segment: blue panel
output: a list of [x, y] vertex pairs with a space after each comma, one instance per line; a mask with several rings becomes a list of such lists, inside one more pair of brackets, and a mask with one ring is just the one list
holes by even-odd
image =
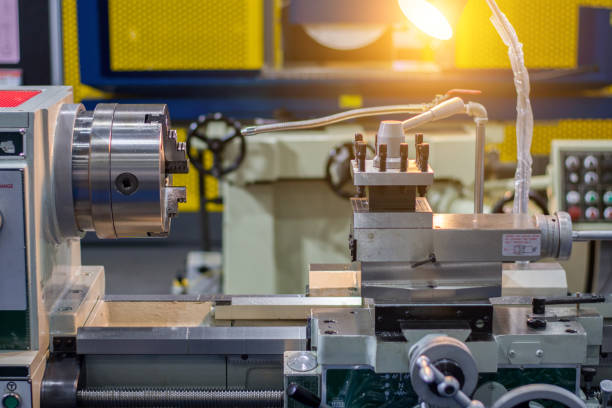
[[612, 78], [612, 26], [610, 23], [611, 13], [611, 9], [581, 7], [579, 15], [579, 33], [578, 66], [591, 66], [596, 68], [598, 72], [603, 73], [610, 81]]
[[[297, 118], [303, 118], [326, 115], [340, 111], [335, 97], [313, 97], [305, 98], [293, 97], [262, 97], [238, 97], [234, 99], [221, 97], [215, 98], [171, 98], [159, 97], [153, 98], [121, 99], [121, 103], [167, 103], [172, 119], [178, 121], [193, 121], [200, 115], [213, 112], [219, 112], [239, 120], [251, 120], [256, 117], [267, 118], [273, 118], [280, 109]], [[532, 103], [535, 120], [580, 119], [612, 119], [612, 98], [564, 97], [566, 98], [548, 97], [546, 98], [532, 98]], [[507, 121], [516, 120], [516, 104], [515, 99], [486, 97], [472, 98], [484, 104], [488, 111], [490, 120]], [[427, 99], [414, 100], [410, 98], [366, 98], [364, 100], [364, 106], [374, 106], [413, 103], [421, 103]], [[92, 109], [100, 100], [83, 101], [88, 109]]]

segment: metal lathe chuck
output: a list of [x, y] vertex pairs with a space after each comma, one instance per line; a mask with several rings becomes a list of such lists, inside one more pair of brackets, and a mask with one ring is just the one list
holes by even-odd
[[176, 132], [170, 129], [170, 120], [166, 105], [98, 104], [93, 111], [86, 111], [82, 105], [63, 105], [59, 113], [55, 133], [53, 160], [53, 178], [57, 219], [57, 240], [80, 236], [87, 231], [95, 231], [99, 238], [150, 237], [167, 236], [170, 228], [170, 219], [177, 214], [178, 203], [185, 200], [185, 188], [172, 186], [172, 173], [186, 173], [188, 169], [184, 143], [177, 143]]

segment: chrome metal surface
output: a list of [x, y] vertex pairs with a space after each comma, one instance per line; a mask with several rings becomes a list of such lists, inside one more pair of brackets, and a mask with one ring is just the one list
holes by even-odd
[[502, 264], [498, 262], [476, 262], [454, 263], [430, 263], [415, 267], [411, 263], [401, 262], [368, 262], [361, 265], [361, 277], [362, 281], [372, 281], [401, 280], [407, 283], [411, 283], [417, 286], [423, 285], [424, 286], [440, 284], [442, 282], [459, 286], [464, 285], [468, 281], [472, 283], [490, 284], [494, 282], [500, 282], [501, 278]]
[[82, 354], [121, 354], [125, 355], [138, 354], [181, 355], [240, 355], [244, 354], [267, 355], [281, 354], [288, 350], [304, 350], [306, 346], [306, 328], [302, 326], [291, 326], [273, 327], [264, 327], [143, 327], [123, 328], [101, 327], [84, 327], [79, 330], [77, 336], [77, 353]]
[[401, 228], [408, 228], [412, 229], [423, 228], [433, 228], [433, 212], [425, 197], [416, 197], [415, 208], [415, 212], [370, 212], [367, 199], [363, 198], [352, 198], [351, 202], [353, 210], [353, 221], [352, 228], [363, 228], [369, 229], [374, 228], [390, 228], [394, 229]]
[[[418, 262], [428, 259], [429, 254], [435, 254], [437, 262], [494, 262], [524, 260], [526, 261], [537, 260], [547, 256], [557, 256], [559, 244], [549, 246], [546, 239], [553, 239], [552, 236], [541, 237], [541, 230], [538, 226], [534, 217], [524, 214], [433, 214], [433, 228], [354, 228], [353, 234], [357, 247], [357, 260], [361, 262]], [[542, 239], [541, 250], [529, 253], [504, 254], [504, 237], [508, 234], [523, 234], [528, 236], [539, 245]], [[552, 248], [557, 248], [554, 253]]]
[[111, 139], [113, 120], [113, 115], [117, 104], [98, 104], [93, 113], [93, 118], [90, 138], [88, 180], [89, 178], [89, 195], [93, 228], [99, 238], [116, 238], [117, 236], [114, 226], [111, 199], [111, 181], [109, 177], [111, 170]]
[[612, 240], [612, 230], [608, 231], [599, 231], [593, 230], [595, 231], [572, 231], [572, 241], [589, 241], [594, 240], [592, 241], [604, 240], [608, 241]]
[[435, 301], [441, 302], [446, 301], [485, 299], [501, 295], [502, 268], [500, 263], [443, 263], [429, 264], [413, 267], [411, 263], [388, 262], [362, 263], [362, 296], [379, 300], [394, 300], [408, 302]]
[[340, 306], [354, 306], [358, 307], [362, 305], [363, 299], [357, 296], [349, 297], [323, 297], [289, 296], [279, 295], [277, 296], [244, 296], [232, 297], [231, 304], [237, 306], [237, 305], [246, 306], [294, 306], [306, 305], [311, 306], [325, 306], [329, 307]]
[[114, 389], [84, 389], [77, 392], [78, 407], [124, 407], [129, 406], [162, 408], [167, 407], [196, 407], [200, 408], [209, 407], [213, 408], [232, 407], [258, 407], [265, 408], [282, 407], [284, 391], [280, 390], [212, 390], [188, 388], [163, 388], [159, 389], [145, 388], [118, 388]]
[[356, 109], [343, 112], [319, 118], [308, 120], [280, 123], [276, 123], [264, 125], [246, 127], [241, 131], [243, 135], [248, 136], [264, 133], [313, 128], [325, 126], [347, 120], [363, 117], [382, 115], [406, 113], [415, 114], [423, 112], [429, 106], [424, 104], [422, 105], [416, 104], [414, 105], [395, 105]]
[[94, 227], [92, 223], [89, 178], [89, 154], [92, 124], [93, 120], [93, 111], [82, 111], [77, 117], [74, 126], [74, 130], [72, 135], [72, 183], [74, 210], [74, 215], [78, 226], [81, 231], [93, 230]]
[[466, 280], [462, 286], [456, 286], [443, 284], [435, 287], [417, 286], [403, 282], [386, 281], [388, 282], [363, 282], [361, 289], [363, 296], [374, 299], [377, 301], [418, 302], [436, 302], [465, 301], [485, 299], [492, 297], [498, 297], [501, 293], [501, 288], [500, 284], [483, 285], [473, 284]]
[[572, 242], [572, 224], [570, 215], [565, 212], [558, 212], [552, 215], [536, 215], [536, 221], [539, 228], [540, 228], [542, 237], [541, 242], [542, 255], [560, 259], [568, 259], [571, 254]]
[[475, 174], [474, 197], [474, 213], [481, 214], [483, 213], [484, 203], [484, 171], [486, 134], [485, 125], [482, 121], [476, 121], [476, 136], [475, 159]]
[[73, 171], [72, 165], [73, 161], [73, 134], [75, 130], [77, 116], [84, 111], [83, 105], [77, 104], [65, 104], [60, 109], [56, 122], [55, 133], [55, 137], [53, 141], [53, 176], [56, 181], [53, 185], [55, 200], [55, 210], [57, 227], [58, 231], [55, 237], [56, 241], [66, 237], [78, 237], [82, 234], [79, 230], [75, 217], [73, 191], [71, 182]]
[[[185, 188], [173, 187], [171, 173], [187, 171], [184, 145], [177, 142], [175, 133], [171, 129], [166, 105], [140, 105], [98, 104], [93, 112], [80, 111], [77, 116], [72, 134], [72, 182], [66, 181], [73, 191], [74, 215], [79, 231], [95, 231], [99, 238], [167, 236], [170, 228], [170, 218], [178, 213], [178, 202], [185, 201]], [[63, 140], [67, 136], [58, 134]]]
[[432, 185], [434, 180], [434, 172], [430, 165], [427, 172], [422, 172], [418, 169], [414, 160], [409, 160], [407, 172], [401, 172], [399, 168], [395, 169], [391, 168], [382, 173], [374, 164], [374, 160], [366, 160], [365, 167], [365, 171], [360, 171], [356, 160], [351, 161], [351, 173], [353, 177], [353, 184], [356, 186], [397, 186], [402, 185], [423, 186]]
[[293, 370], [299, 372], [306, 372], [314, 370], [318, 365], [316, 355], [310, 352], [305, 351], [293, 353], [287, 360], [287, 366]]

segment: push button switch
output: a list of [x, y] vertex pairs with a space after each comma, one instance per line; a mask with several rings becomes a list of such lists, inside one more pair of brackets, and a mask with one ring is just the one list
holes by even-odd
[[17, 408], [20, 406], [21, 402], [19, 395], [14, 393], [9, 393], [11, 394], [5, 394], [2, 399], [2, 404], [3, 408]]

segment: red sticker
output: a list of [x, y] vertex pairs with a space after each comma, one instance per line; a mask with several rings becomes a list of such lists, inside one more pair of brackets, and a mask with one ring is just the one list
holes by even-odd
[[19, 106], [33, 97], [43, 92], [39, 90], [0, 90], [0, 108], [6, 108], [17, 107]]

